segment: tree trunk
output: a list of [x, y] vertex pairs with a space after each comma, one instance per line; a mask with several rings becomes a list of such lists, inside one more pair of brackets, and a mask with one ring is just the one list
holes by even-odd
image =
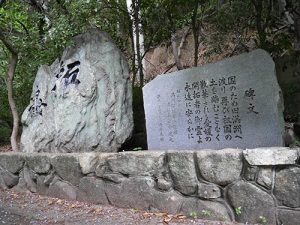
[[296, 5], [295, 4], [295, 9], [293, 13], [294, 17], [294, 20], [295, 32], [298, 43], [300, 43], [300, 3], [299, 1], [295, 3]]
[[172, 47], [172, 52], [174, 56], [175, 63], [178, 70], [182, 70], [183, 68], [183, 66], [182, 66], [178, 51], [177, 45], [177, 41], [178, 37], [177, 39], [175, 32], [174, 35], [173, 33], [171, 37]]
[[8, 93], [8, 99], [13, 118], [13, 128], [10, 140], [11, 140], [12, 150], [15, 151], [19, 151], [17, 140], [19, 128], [19, 116], [17, 110], [17, 109], [13, 96], [13, 81], [16, 68], [18, 60], [18, 53], [17, 51], [6, 38], [0, 29], [0, 39], [10, 52], [11, 53], [11, 57], [9, 61], [8, 70], [6, 80], [7, 89]]
[[255, 17], [256, 23], [256, 28], [258, 33], [260, 45], [261, 48], [266, 49], [266, 34], [264, 28], [262, 14], [263, 8], [263, 4], [262, 0], [252, 0], [252, 2], [255, 8], [256, 13]]
[[197, 20], [198, 11], [199, 1], [197, 0], [195, 0], [193, 13], [192, 18], [192, 28], [194, 40], [194, 66], [196, 67], [198, 63], [198, 57], [199, 39], [199, 31], [200, 27], [199, 26], [199, 22]]

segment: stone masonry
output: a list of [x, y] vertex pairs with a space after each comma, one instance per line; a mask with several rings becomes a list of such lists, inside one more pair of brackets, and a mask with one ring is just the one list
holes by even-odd
[[29, 191], [50, 196], [67, 199], [92, 202], [98, 204], [111, 204], [115, 206], [155, 211], [165, 211], [172, 214], [181, 213], [202, 218], [225, 221], [236, 221], [246, 223], [276, 224], [295, 225], [300, 223], [300, 150], [278, 147], [242, 150], [234, 149], [191, 151], [149, 151], [114, 153], [72, 153], [68, 154], [50, 153], [31, 154], [23, 153], [0, 153], [0, 188], [20, 191]]

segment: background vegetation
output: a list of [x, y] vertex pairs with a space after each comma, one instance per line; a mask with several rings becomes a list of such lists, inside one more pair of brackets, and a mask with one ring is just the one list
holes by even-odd
[[[224, 48], [224, 38], [229, 32], [237, 43], [232, 54], [241, 50], [246, 52], [248, 49], [245, 43], [252, 39], [256, 46], [265, 49], [275, 58], [285, 54], [294, 55], [296, 59], [298, 54], [293, 43], [299, 43], [299, 19], [300, 15], [299, 1], [295, 0], [163, 0], [131, 0], [132, 6], [129, 10], [125, 0], [27, 0], [0, 0], [0, 142], [8, 142], [13, 125], [13, 117], [9, 105], [7, 92], [9, 88], [8, 72], [13, 54], [6, 44], [9, 43], [16, 51], [18, 58], [12, 85], [17, 114], [20, 116], [30, 100], [32, 84], [39, 66], [43, 64], [51, 64], [61, 53], [64, 48], [71, 43], [72, 37], [92, 27], [97, 27], [109, 33], [129, 60], [134, 84], [136, 84], [135, 77], [139, 75], [139, 86], [143, 85], [144, 77], [142, 63], [143, 54], [136, 52], [134, 43], [136, 37], [134, 31], [144, 35], [145, 52], [163, 42], [172, 45], [176, 40], [176, 32], [181, 29], [190, 28], [194, 38], [194, 67], [198, 62], [199, 38], [207, 36], [206, 30], [213, 28], [214, 32], [209, 34], [211, 48], [217, 53], [221, 53]], [[176, 51], [173, 51], [176, 67], [182, 69], [181, 61], [176, 59]]]

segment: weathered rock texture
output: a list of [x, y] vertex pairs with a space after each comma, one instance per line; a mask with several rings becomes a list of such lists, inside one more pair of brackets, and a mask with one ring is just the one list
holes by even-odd
[[125, 58], [107, 34], [96, 29], [93, 29], [84, 34], [76, 36], [74, 40], [75, 45], [67, 48], [60, 59], [55, 60], [51, 66], [41, 66], [38, 72], [33, 87], [31, 102], [22, 115], [23, 131], [21, 139], [22, 152], [85, 152], [87, 151], [114, 152], [130, 137], [133, 127], [131, 85], [129, 79], [128, 65]]
[[[278, 165], [274, 160], [272, 164], [273, 155], [263, 147], [259, 158], [251, 158], [253, 164], [258, 166], [251, 166], [244, 157], [249, 154], [249, 150], [232, 149], [196, 151], [160, 151], [156, 152], [152, 151], [117, 153], [97, 153], [93, 152], [85, 153], [61, 154], [57, 153], [47, 154], [28, 154], [22, 153], [14, 154], [0, 153], [0, 189], [12, 188], [17, 191], [30, 191], [45, 195], [74, 200], [87, 201], [98, 204], [110, 204], [121, 207], [128, 207], [137, 209], [168, 212], [173, 214], [182, 213], [207, 219], [231, 221], [253, 224], [283, 224], [298, 225], [300, 220], [300, 168], [299, 159], [292, 163]], [[282, 157], [289, 156], [296, 150], [287, 148], [283, 151], [279, 147]], [[261, 150], [257, 148], [254, 152]]]

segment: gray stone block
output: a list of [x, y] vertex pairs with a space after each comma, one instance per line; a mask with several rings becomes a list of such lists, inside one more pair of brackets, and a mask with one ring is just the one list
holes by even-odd
[[172, 186], [172, 182], [171, 180], [167, 180], [163, 178], [158, 178], [157, 181], [157, 188], [161, 190], [166, 191], [170, 190]]
[[142, 175], [144, 176], [153, 175], [158, 176], [159, 173], [163, 171], [165, 153], [161, 152], [157, 152], [141, 151], [139, 152], [129, 152], [123, 153], [113, 154], [106, 159], [109, 171], [110, 171], [132, 176]]
[[248, 181], [255, 181], [259, 170], [258, 166], [256, 166], [246, 165], [244, 168], [244, 172], [243, 174], [244, 178]]
[[260, 168], [259, 172], [258, 173], [257, 179], [257, 183], [269, 189], [271, 189], [273, 181], [273, 173], [272, 168]]
[[238, 222], [244, 222], [242, 223], [250, 222], [254, 224], [257, 223], [262, 223], [261, 218], [265, 218], [268, 224], [276, 224], [276, 218], [275, 214], [276, 210], [275, 203], [273, 199], [269, 194], [250, 183], [243, 181], [239, 181], [233, 185], [229, 187], [227, 194], [230, 203], [234, 210], [240, 208], [241, 213], [240, 211], [239, 215], [236, 215]]
[[54, 155], [51, 159], [51, 163], [54, 168], [56, 172], [63, 180], [68, 181], [72, 184], [76, 186], [79, 184], [81, 177], [83, 177], [80, 166], [78, 158], [78, 154], [57, 154], [59, 155]]
[[17, 185], [18, 181], [19, 181], [19, 177], [6, 170], [1, 167], [0, 168], [0, 186], [2, 189], [11, 188], [16, 185]]
[[138, 178], [133, 177], [125, 180], [125, 181], [118, 185], [113, 183], [107, 182], [106, 185], [105, 191], [109, 200], [113, 205], [121, 207], [134, 208], [146, 210], [150, 208], [151, 204], [153, 201], [153, 194], [155, 182], [152, 178], [148, 177], [136, 177]]
[[30, 103], [23, 113], [22, 118], [23, 130], [21, 138], [21, 148], [23, 152], [89, 152], [93, 151], [106, 152], [116, 152], [120, 147], [131, 135], [133, 128], [132, 97], [132, 90], [127, 61], [125, 57], [113, 42], [108, 34], [97, 29], [90, 29], [85, 33], [74, 37], [74, 45], [67, 47], [60, 58], [55, 60], [51, 66], [41, 66], [38, 71], [34, 83]]
[[81, 154], [78, 155], [79, 161], [79, 163], [83, 174], [87, 174], [95, 172], [96, 167], [99, 159], [99, 154], [95, 152], [90, 152]]
[[63, 181], [57, 181], [49, 186], [49, 188], [46, 193], [46, 195], [53, 197], [65, 199], [70, 200], [76, 200], [77, 194], [77, 188], [70, 184]]
[[266, 148], [248, 149], [242, 152], [245, 158], [250, 165], [267, 165], [265, 166], [272, 165], [282, 165], [295, 164], [298, 158], [298, 154], [296, 149], [274, 147], [270, 148]]
[[283, 116], [283, 103], [281, 91], [276, 78], [275, 65], [270, 55], [264, 51], [259, 49], [252, 52], [226, 59], [216, 63], [188, 69], [158, 76], [152, 81], [144, 86], [143, 91], [146, 120], [148, 148], [157, 150], [180, 149], [198, 149], [249, 148], [276, 146], [283, 146], [284, 121]]
[[289, 210], [279, 209], [278, 212], [279, 224], [288, 225], [299, 225], [300, 217], [300, 210], [295, 211], [293, 210]]
[[168, 163], [169, 168], [171, 177], [173, 181], [174, 187], [177, 190], [183, 194], [187, 195], [191, 195], [196, 194], [197, 186], [198, 181], [197, 178], [194, 159], [194, 152], [188, 152], [184, 151], [182, 152], [171, 152], [167, 153]]
[[197, 152], [197, 161], [201, 176], [206, 180], [213, 183], [224, 186], [233, 182], [240, 179], [241, 174], [243, 165], [242, 160], [242, 151], [238, 149], [224, 149], [222, 150], [202, 150]]
[[113, 183], [107, 182], [105, 191], [109, 200], [113, 205], [121, 207], [141, 209], [147, 210], [151, 209], [155, 211], [163, 211], [175, 214], [179, 212], [180, 206], [182, 203], [183, 197], [179, 194], [172, 190], [167, 192], [161, 192], [155, 189], [155, 182], [152, 178], [148, 177], [135, 177], [124, 180], [125, 181], [118, 185]]
[[24, 163], [24, 154], [19, 153], [15, 153], [12, 152], [8, 153], [0, 153], [0, 166], [14, 174], [19, 172], [22, 168]]
[[106, 180], [116, 183], [120, 183], [124, 181], [127, 178], [122, 175], [118, 173], [105, 173], [105, 175], [104, 173], [102, 177], [105, 181]]
[[205, 199], [215, 199], [221, 197], [221, 190], [217, 185], [213, 184], [198, 183], [198, 197]]
[[105, 192], [105, 183], [101, 180], [94, 177], [85, 177], [81, 179], [80, 182], [78, 190], [78, 195], [77, 200], [82, 201], [87, 201], [98, 204], [108, 204], [108, 201]]
[[46, 185], [45, 182], [45, 180], [46, 176], [44, 175], [39, 175], [37, 178], [37, 184], [36, 182], [37, 189], [37, 193], [41, 195], [46, 195], [47, 190], [49, 186], [50, 185]]
[[185, 214], [189, 216], [195, 217], [212, 220], [226, 221], [230, 221], [231, 219], [228, 213], [227, 209], [222, 203], [209, 201], [205, 201], [193, 198], [187, 198], [185, 199], [184, 199], [181, 207], [180, 212]]
[[281, 170], [276, 172], [275, 182], [274, 193], [275, 196], [278, 201], [279, 205], [284, 205], [290, 207], [300, 207], [300, 168], [298, 167], [289, 167], [291, 168], [283, 169]]
[[37, 191], [37, 185], [35, 181], [36, 181], [36, 176], [37, 178], [36, 174], [27, 167], [25, 166], [23, 169], [23, 177], [26, 184], [27, 189], [31, 192], [36, 193]]
[[26, 165], [31, 169], [37, 173], [41, 174], [45, 174], [48, 173], [51, 167], [50, 161], [50, 157], [49, 155], [41, 154], [30, 154], [32, 155], [27, 155], [25, 158]]

